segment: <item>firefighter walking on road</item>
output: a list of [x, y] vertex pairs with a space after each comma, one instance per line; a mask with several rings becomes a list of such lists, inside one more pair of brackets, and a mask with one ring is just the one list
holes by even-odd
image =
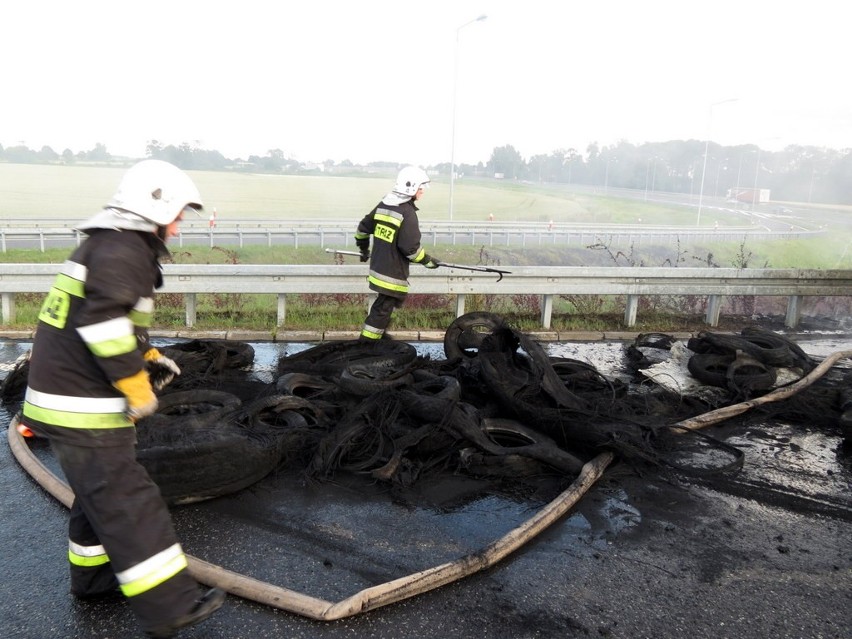
[[407, 166], [400, 171], [392, 191], [387, 194], [375, 208], [360, 221], [355, 236], [355, 242], [360, 251], [362, 262], [370, 261], [368, 281], [369, 288], [379, 294], [370, 309], [359, 337], [360, 341], [378, 340], [384, 337], [394, 311], [402, 306], [409, 290], [408, 276], [410, 263], [417, 263], [431, 269], [437, 268], [439, 263], [420, 246], [421, 238], [416, 202], [421, 198], [430, 180], [425, 171], [415, 166]]
[[136, 421], [157, 411], [157, 391], [180, 372], [176, 364], [150, 345], [148, 335], [153, 309], [153, 292], [163, 284], [159, 259], [167, 255], [166, 241], [176, 233], [183, 214], [202, 209], [201, 195], [189, 177], [174, 165], [156, 160], [145, 160], [128, 169], [109, 205], [78, 228], [88, 235], [62, 267], [42, 307], [31, 353], [27, 387], [21, 421], [36, 435], [48, 438], [75, 497], [69, 514], [69, 555], [72, 595], [87, 599], [123, 593], [148, 637], [165, 638], [212, 615], [224, 602], [225, 592], [215, 588], [204, 592], [187, 571], [187, 559], [176, 537], [172, 521], [159, 490], [136, 459]]

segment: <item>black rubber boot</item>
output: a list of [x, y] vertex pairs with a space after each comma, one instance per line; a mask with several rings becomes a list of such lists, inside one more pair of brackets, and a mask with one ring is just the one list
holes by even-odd
[[208, 618], [223, 605], [227, 594], [219, 588], [211, 588], [198, 599], [194, 608], [187, 614], [166, 625], [146, 630], [146, 636], [153, 639], [168, 639], [175, 636], [179, 630], [196, 624]]

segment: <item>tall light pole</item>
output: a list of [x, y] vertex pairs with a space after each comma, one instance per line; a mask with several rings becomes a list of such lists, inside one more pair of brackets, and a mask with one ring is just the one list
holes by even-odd
[[461, 25], [456, 29], [456, 33], [454, 55], [454, 72], [452, 122], [451, 155], [450, 178], [449, 211], [449, 220], [453, 221], [454, 204], [455, 156], [456, 113], [458, 81], [459, 51], [459, 32], [465, 27], [476, 22], [482, 21], [486, 19], [488, 15], [482, 14], [482, 15]]
[[709, 108], [707, 130], [707, 135], [704, 154], [702, 174], [698, 207], [696, 226], [700, 226], [700, 221], [703, 202], [703, 198], [706, 170], [708, 154], [709, 154], [709, 145], [711, 133], [713, 107], [723, 104], [737, 101], [739, 98], [732, 98], [710, 104]]
[[755, 175], [754, 186], [752, 192], [752, 205], [751, 210], [754, 211], [756, 210], [759, 200], [758, 191], [758, 181], [760, 169], [760, 160], [761, 150], [758, 144], [756, 159]]

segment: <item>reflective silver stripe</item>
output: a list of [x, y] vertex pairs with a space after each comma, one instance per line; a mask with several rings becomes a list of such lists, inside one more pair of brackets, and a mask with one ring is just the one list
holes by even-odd
[[90, 546], [84, 546], [77, 544], [70, 540], [69, 541], [69, 551], [77, 555], [84, 557], [94, 557], [104, 555], [106, 555], [106, 551], [102, 545]]
[[401, 224], [404, 218], [402, 214], [398, 212], [387, 209], [379, 208], [375, 214], [374, 218], [379, 219], [384, 219], [398, 226]]
[[133, 309], [135, 311], [142, 313], [150, 314], [153, 313], [154, 307], [154, 299], [151, 297], [143, 297], [138, 300]]
[[38, 391], [28, 386], [25, 396], [26, 401], [35, 406], [46, 409], [68, 412], [92, 414], [123, 413], [127, 406], [125, 397], [102, 398], [92, 397], [78, 397], [52, 394]]
[[115, 573], [120, 584], [127, 584], [137, 580], [142, 579], [157, 571], [175, 559], [183, 555], [182, 549], [179, 543], [175, 544], [156, 554], [136, 565], [123, 571]]
[[79, 281], [85, 282], [87, 278], [87, 267], [83, 265], [67, 259], [63, 264], [60, 273]]
[[135, 335], [132, 322], [126, 317], [120, 317], [83, 327], [77, 328], [78, 332], [87, 344], [96, 344]]

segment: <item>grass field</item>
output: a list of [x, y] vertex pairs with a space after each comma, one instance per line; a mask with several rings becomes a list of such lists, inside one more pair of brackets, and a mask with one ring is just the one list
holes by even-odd
[[[260, 219], [310, 220], [320, 217], [358, 220], [377, 203], [393, 184], [393, 175], [369, 177], [305, 176], [196, 171], [189, 172], [201, 191], [207, 210], [216, 209], [219, 220]], [[453, 221], [486, 221], [492, 213], [496, 221], [519, 221], [567, 223], [635, 223], [640, 218], [647, 224], [692, 225], [695, 214], [688, 208], [574, 192], [563, 185], [540, 185], [501, 181], [460, 179], [455, 182], [453, 197]], [[44, 165], [21, 165], [0, 163], [0, 219], [33, 218], [85, 219], [100, 209], [111, 197], [125, 169], [107, 167]], [[420, 203], [422, 221], [445, 221], [449, 220], [449, 185], [446, 179], [435, 178]], [[742, 224], [741, 218], [708, 217], [707, 224]]]
[[[378, 202], [393, 183], [393, 174], [363, 177], [273, 175], [244, 173], [195, 171], [190, 173], [198, 185], [208, 210], [216, 209], [218, 220], [311, 220], [322, 218], [357, 221]], [[485, 222], [492, 213], [497, 221], [521, 221], [541, 223], [627, 224], [689, 226], [696, 224], [694, 207], [660, 204], [651, 200], [615, 198], [571, 189], [565, 185], [539, 185], [507, 181], [459, 179], [454, 188], [454, 222]], [[814, 207], [807, 212], [809, 227], [830, 229], [829, 233], [810, 239], [740, 243], [721, 243], [694, 245], [643, 246], [632, 255], [626, 247], [618, 247], [623, 257], [648, 266], [700, 266], [714, 263], [720, 266], [835, 269], [852, 268], [852, 207]], [[4, 219], [40, 219], [83, 220], [98, 211], [110, 198], [126, 169], [121, 167], [0, 164], [0, 225]], [[420, 219], [424, 221], [448, 221], [449, 185], [444, 179], [436, 178], [421, 201]], [[743, 227], [743, 216], [713, 209], [701, 218], [708, 225]], [[560, 256], [542, 250], [541, 264], [599, 263], [585, 255]], [[521, 263], [536, 263], [536, 258], [526, 255]], [[514, 251], [507, 251], [505, 263], [511, 263]], [[15, 261], [7, 254], [0, 254], [0, 261]]]
[[[849, 211], [830, 208], [813, 213], [824, 217], [812, 222], [826, 225], [833, 231], [810, 239], [646, 246], [604, 250], [585, 247], [532, 247], [429, 246], [428, 250], [448, 262], [501, 265], [620, 266], [630, 265], [696, 267], [851, 269]], [[293, 176], [192, 171], [209, 211], [216, 207], [218, 219], [276, 219], [309, 220], [324, 216], [335, 220], [352, 219], [352, 229], [392, 185], [393, 175], [369, 177]], [[492, 213], [497, 221], [576, 223], [636, 223], [690, 226], [696, 221], [693, 208], [570, 191], [565, 185], [536, 185], [507, 182], [458, 180], [454, 193], [454, 221], [484, 222]], [[82, 220], [99, 210], [112, 194], [125, 168], [0, 164], [0, 225], [4, 218]], [[241, 248], [173, 247], [177, 263], [328, 264], [332, 258], [317, 247], [249, 247]], [[260, 296], [209, 295], [199, 299], [199, 328], [233, 327], [269, 329], [274, 326], [274, 299], [265, 300]], [[362, 319], [367, 290], [364, 296], [299, 297], [288, 301], [288, 328], [356, 328]], [[553, 327], [578, 329], [619, 328], [624, 301], [588, 297], [558, 301]], [[487, 310], [512, 316], [521, 327], [537, 327], [540, 312], [537, 296], [518, 296], [514, 299], [470, 295], [467, 310]], [[452, 301], [412, 296], [398, 323], [398, 328], [445, 328], [452, 319]], [[700, 309], [689, 309], [685, 317], [662, 308], [643, 309], [641, 330], [682, 329], [701, 321]], [[447, 221], [449, 184], [436, 179], [421, 202], [421, 220]], [[63, 262], [70, 250], [52, 249], [47, 252], [15, 250], [0, 253], [0, 262]], [[157, 321], [166, 327], [182, 324], [182, 300], [159, 300]], [[18, 295], [17, 300], [19, 327], [33, 326], [41, 295]], [[706, 224], [742, 224], [742, 215], [725, 219], [715, 211]], [[671, 300], [677, 312], [682, 302]]]

